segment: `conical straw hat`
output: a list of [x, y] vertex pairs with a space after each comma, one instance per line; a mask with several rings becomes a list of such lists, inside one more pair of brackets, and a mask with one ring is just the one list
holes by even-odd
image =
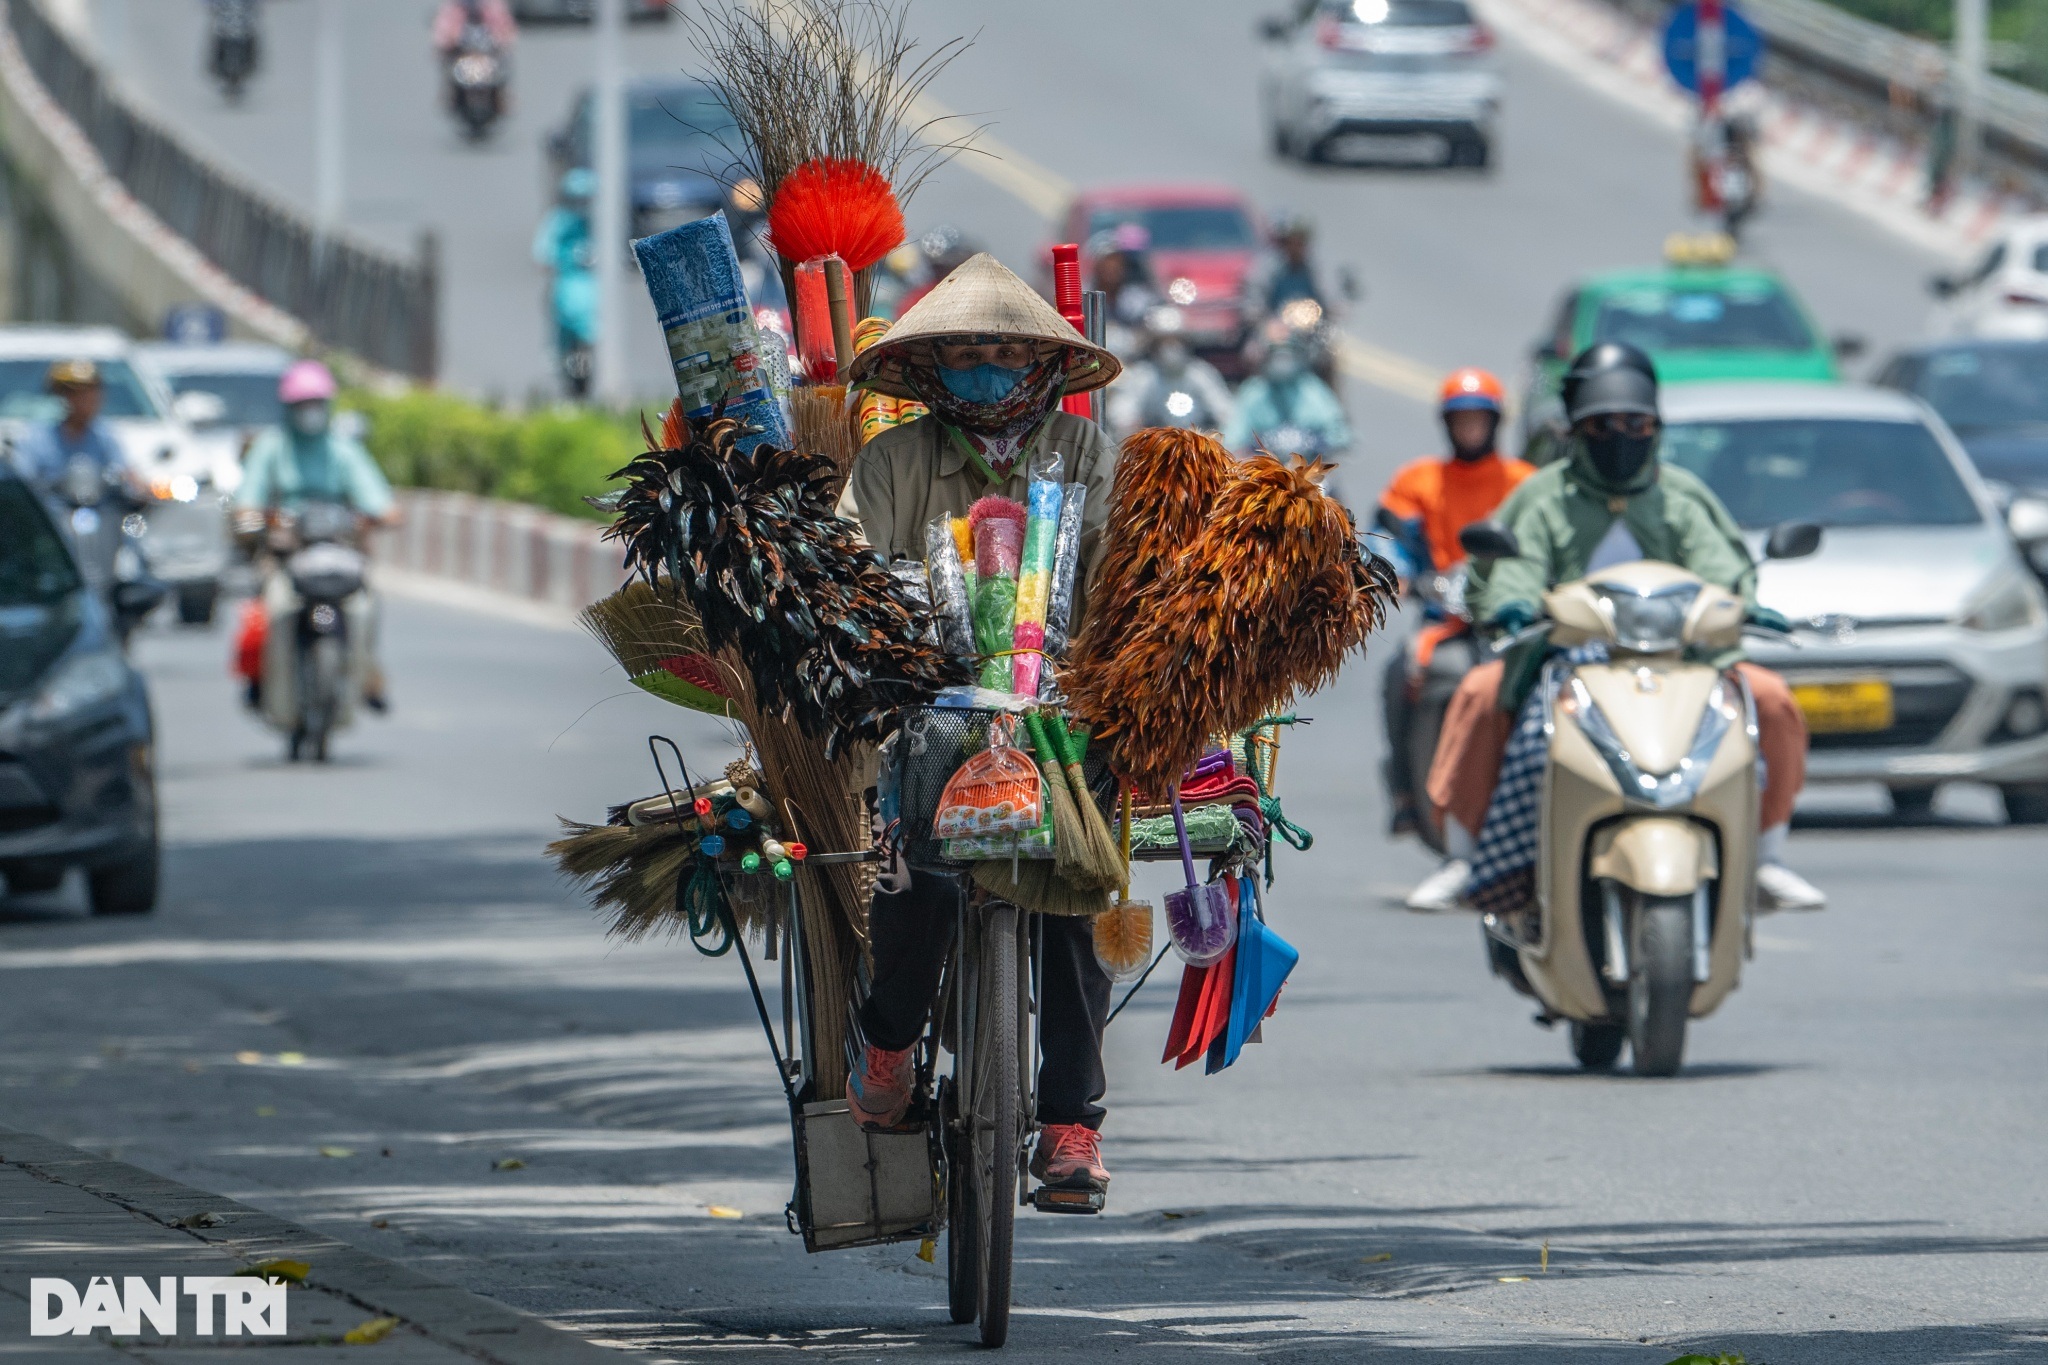
[[974, 255], [937, 284], [851, 365], [850, 381], [875, 392], [901, 398], [919, 397], [903, 382], [906, 365], [930, 362], [929, 344], [941, 337], [980, 334], [999, 334], [1051, 342], [1071, 348], [1064, 393], [1084, 393], [1106, 385], [1120, 373], [1121, 364], [1111, 352], [1090, 343], [1039, 294], [987, 252]]

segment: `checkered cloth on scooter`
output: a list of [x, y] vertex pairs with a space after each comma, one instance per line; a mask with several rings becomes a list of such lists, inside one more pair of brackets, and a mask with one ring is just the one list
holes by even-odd
[[1589, 643], [1562, 652], [1546, 664], [1543, 677], [1524, 702], [1506, 746], [1498, 780], [1477, 840], [1471, 875], [1462, 898], [1477, 911], [1500, 915], [1523, 909], [1533, 901], [1541, 824], [1541, 797], [1547, 761], [1546, 700], [1552, 680], [1561, 672], [1581, 664], [1606, 660], [1605, 644]]

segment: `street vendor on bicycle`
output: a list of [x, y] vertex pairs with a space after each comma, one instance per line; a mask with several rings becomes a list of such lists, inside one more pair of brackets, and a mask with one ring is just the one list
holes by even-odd
[[[983, 252], [954, 270], [854, 361], [849, 379], [858, 387], [923, 404], [929, 413], [874, 435], [855, 460], [841, 510], [859, 521], [870, 544], [887, 561], [924, 559], [926, 526], [937, 516], [964, 516], [977, 499], [993, 494], [1024, 501], [1031, 460], [1054, 452], [1064, 457], [1064, 480], [1087, 486], [1073, 621], [1076, 636], [1085, 617], [1087, 584], [1102, 558], [1117, 451], [1094, 421], [1062, 411], [1061, 398], [1107, 385], [1122, 368], [1111, 352], [1091, 344], [1018, 276]], [[1111, 981], [1094, 954], [1091, 921], [1084, 917], [1040, 916], [1043, 956], [1037, 1120], [1041, 1128], [1031, 1173], [1050, 1186], [1103, 1191], [1110, 1180], [1098, 1147], [1106, 1081], [1100, 1047], [1110, 1005]], [[871, 987], [857, 1018], [865, 1052], [848, 1085], [848, 1104], [862, 1125], [883, 1129], [901, 1123], [912, 1099], [913, 1049], [937, 994], [957, 906], [958, 888], [945, 876], [916, 870], [905, 889], [877, 891], [870, 911]]]

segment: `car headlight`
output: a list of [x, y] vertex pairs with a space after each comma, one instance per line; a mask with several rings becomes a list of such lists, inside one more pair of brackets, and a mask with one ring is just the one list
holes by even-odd
[[30, 704], [28, 713], [33, 720], [46, 723], [60, 721], [118, 698], [128, 685], [128, 668], [117, 650], [102, 650], [77, 656], [60, 665]]
[[2040, 625], [2048, 616], [2043, 607], [2040, 588], [2029, 578], [2013, 572], [2000, 575], [1964, 612], [1960, 624], [1966, 629], [1983, 632], [1994, 632]]
[[1582, 682], [1574, 677], [1558, 701], [1559, 709], [1574, 717], [1579, 728], [1606, 764], [1626, 799], [1661, 809], [1669, 809], [1690, 803], [1696, 796], [1725, 734], [1743, 718], [1726, 682], [1715, 683], [1688, 752], [1669, 773], [1657, 774], [1642, 771]]
[[1616, 645], [1623, 650], [1640, 653], [1660, 653], [1677, 649], [1682, 644], [1686, 617], [1700, 590], [1699, 585], [1687, 583], [1674, 584], [1643, 595], [1618, 584], [1594, 583], [1593, 588], [1611, 609]]

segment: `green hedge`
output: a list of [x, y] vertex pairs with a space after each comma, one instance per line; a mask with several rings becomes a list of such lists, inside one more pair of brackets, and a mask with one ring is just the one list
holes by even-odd
[[[1990, 38], [2007, 46], [1993, 56], [2001, 75], [2039, 87], [2048, 87], [2048, 0], [1990, 0]], [[1917, 36], [1946, 44], [1953, 35], [1954, 0], [1831, 0], [1836, 6], [1865, 19]]]
[[492, 409], [444, 393], [420, 390], [392, 397], [351, 390], [340, 405], [363, 414], [369, 424], [364, 443], [395, 485], [464, 491], [543, 507], [562, 513], [594, 518], [601, 516], [581, 500], [609, 490], [608, 476], [628, 463], [642, 448], [638, 413], [621, 414], [566, 407], [519, 413]]

